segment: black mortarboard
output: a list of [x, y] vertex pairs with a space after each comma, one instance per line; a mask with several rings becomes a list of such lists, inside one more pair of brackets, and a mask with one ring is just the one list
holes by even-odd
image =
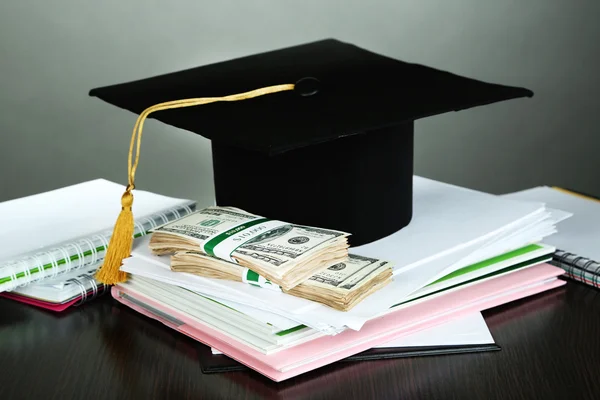
[[353, 246], [365, 244], [395, 232], [408, 224], [412, 214], [413, 143], [413, 121], [420, 118], [520, 97], [530, 97], [534, 94], [527, 89], [486, 83], [420, 65], [403, 62], [367, 51], [353, 45], [330, 39], [287, 48], [140, 80], [91, 90], [90, 95], [138, 114], [154, 104], [174, 100], [202, 97], [218, 97], [274, 85], [295, 84], [294, 89], [242, 101], [222, 102], [156, 112], [152, 117], [165, 123], [194, 132], [211, 140], [217, 205], [234, 206], [265, 217], [300, 224], [341, 230], [351, 233], [350, 241]]

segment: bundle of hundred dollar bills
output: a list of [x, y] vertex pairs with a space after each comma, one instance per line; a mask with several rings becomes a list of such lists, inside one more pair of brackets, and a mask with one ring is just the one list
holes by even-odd
[[363, 299], [392, 281], [392, 266], [389, 262], [348, 253], [348, 233], [327, 229], [303, 226], [268, 219], [231, 207], [209, 207], [154, 229], [149, 246], [153, 253], [159, 255], [171, 254], [171, 270], [178, 272], [185, 272], [211, 278], [240, 281], [284, 291], [292, 295], [316, 301], [342, 311], [349, 310]]

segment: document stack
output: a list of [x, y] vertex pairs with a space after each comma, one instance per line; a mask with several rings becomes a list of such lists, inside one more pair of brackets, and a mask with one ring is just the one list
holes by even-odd
[[[350, 363], [356, 361], [365, 361], [436, 355], [460, 354], [480, 352], [498, 351], [502, 349], [495, 341], [482, 314], [478, 312], [442, 323], [434, 327], [399, 337], [389, 342], [375, 346], [371, 349], [356, 354], [339, 361], [341, 363]], [[243, 371], [248, 370], [248, 368], [213, 348], [209, 349], [204, 346], [197, 352], [203, 373], [213, 373]]]
[[[113, 297], [124, 304], [181, 332], [275, 381], [281, 381], [429, 328], [499, 305], [561, 286], [565, 282], [556, 278], [565, 271], [548, 264], [556, 248], [544, 243], [544, 239], [556, 232], [556, 224], [571, 215], [534, 202], [517, 201], [414, 176], [414, 214], [410, 224], [392, 235], [368, 244], [349, 248], [349, 255], [390, 261], [392, 277], [388, 284], [369, 294], [347, 312], [314, 300], [297, 296], [292, 292], [246, 281], [175, 271], [171, 264], [172, 254], [157, 255], [152, 252], [152, 235], [136, 239], [131, 257], [125, 259], [121, 270], [128, 273], [128, 280], [111, 288]], [[176, 226], [185, 217], [162, 227]]]

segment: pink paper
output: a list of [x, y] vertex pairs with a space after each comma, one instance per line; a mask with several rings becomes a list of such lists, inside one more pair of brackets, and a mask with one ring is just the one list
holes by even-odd
[[[403, 308], [368, 322], [360, 331], [347, 330], [335, 336], [324, 336], [272, 355], [265, 355], [238, 341], [231, 339], [218, 331], [191, 319], [181, 312], [119, 285], [113, 287], [112, 294], [114, 298], [139, 312], [218, 350], [275, 381], [281, 381], [318, 368], [395, 339], [467, 314], [491, 308], [564, 285], [565, 281], [557, 280], [546, 283], [534, 284], [563, 274], [565, 270], [546, 264], [539, 265], [486, 281]], [[121, 297], [118, 293], [126, 293], [141, 300], [145, 303], [180, 320], [183, 324], [179, 326], [136, 305]], [[309, 361], [302, 365], [294, 365], [305, 361]]]
[[[75, 304], [82, 300], [82, 296], [77, 297], [64, 303], [54, 303], [36, 299], [26, 296], [15, 293], [7, 292], [0, 293], [0, 297], [4, 297], [15, 301], [45, 309], [50, 310], [56, 312], [61, 312], [65, 310]], [[89, 290], [86, 295], [86, 299], [88, 300], [92, 299], [93, 294], [93, 290]], [[104, 287], [103, 285], [101, 290], [100, 288], [99, 294], [104, 294], [107, 290], [103, 289]]]
[[68, 308], [79, 301], [81, 297], [71, 300], [65, 303], [52, 303], [39, 300], [7, 292], [5, 292], [0, 294], [0, 296], [19, 302], [53, 311], [57, 312], [61, 312]]

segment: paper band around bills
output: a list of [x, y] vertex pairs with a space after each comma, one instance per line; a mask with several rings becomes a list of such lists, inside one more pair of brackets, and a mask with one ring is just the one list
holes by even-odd
[[209, 239], [204, 245], [204, 252], [209, 255], [230, 262], [237, 263], [237, 261], [231, 257], [231, 254], [239, 247], [260, 235], [271, 230], [279, 228], [290, 224], [285, 222], [263, 218], [259, 218], [242, 223], [233, 227]]
[[263, 288], [271, 289], [277, 291], [281, 290], [279, 286], [274, 284], [254, 271], [244, 267], [242, 274], [242, 281], [249, 284]]

